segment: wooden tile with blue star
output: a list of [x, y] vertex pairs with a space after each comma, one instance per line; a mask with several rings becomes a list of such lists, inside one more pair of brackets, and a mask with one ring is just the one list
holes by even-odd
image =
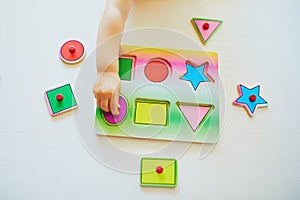
[[248, 113], [251, 117], [253, 117], [257, 108], [260, 107], [264, 107], [268, 105], [268, 102], [260, 96], [260, 85], [258, 85], [252, 88], [251, 89], [241, 84], [239, 84], [238, 87], [238, 91], [240, 96], [233, 102], [233, 105], [236, 105], [245, 107]]

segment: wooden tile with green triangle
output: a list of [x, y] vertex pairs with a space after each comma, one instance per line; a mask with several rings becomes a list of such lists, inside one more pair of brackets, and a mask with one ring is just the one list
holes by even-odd
[[143, 158], [141, 159], [141, 163], [140, 182], [141, 186], [148, 186], [167, 187], [176, 187], [177, 181], [177, 161], [176, 159], [164, 158]]
[[55, 116], [68, 111], [72, 109], [74, 109], [78, 106], [73, 92], [70, 84], [69, 83], [64, 85], [63, 85], [49, 90], [45, 92], [45, 99], [49, 109], [51, 115], [54, 116]]

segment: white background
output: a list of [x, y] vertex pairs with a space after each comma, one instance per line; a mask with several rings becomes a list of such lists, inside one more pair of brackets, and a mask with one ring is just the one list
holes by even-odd
[[[163, 27], [178, 31], [200, 42], [190, 22], [191, 17], [201, 17], [221, 19], [225, 22], [205, 48], [205, 50], [219, 52], [220, 73], [225, 89], [225, 123], [222, 129], [220, 141], [210, 155], [204, 159], [198, 159], [199, 145], [193, 145], [187, 153], [179, 159], [178, 184], [175, 189], [157, 188], [143, 188], [139, 186], [139, 175], [117, 172], [97, 162], [86, 150], [80, 141], [72, 113], [54, 119], [49, 115], [43, 96], [44, 91], [54, 86], [68, 82], [75, 83], [81, 66], [68, 67], [62, 64], [57, 53], [61, 43], [70, 38], [78, 38], [85, 42], [88, 55], [95, 47], [98, 24], [104, 8], [105, 0], [78, 1], [72, 0], [35, 1], [31, 0], [1, 0], [0, 13], [0, 182], [0, 199], [28, 199], [33, 200], [50, 199], [205, 199], [300, 199], [300, 166], [299, 145], [300, 139], [298, 98], [300, 71], [299, 47], [300, 43], [299, 14], [300, 2], [295, 0], [266, 0], [262, 1], [212, 0], [208, 1], [184, 0], [135, 0], [127, 25], [126, 30], [144, 27]], [[251, 87], [261, 83], [261, 95], [269, 101], [269, 107], [258, 109], [254, 118], [250, 118], [242, 107], [232, 106], [232, 101], [238, 96], [236, 87], [239, 82]]]

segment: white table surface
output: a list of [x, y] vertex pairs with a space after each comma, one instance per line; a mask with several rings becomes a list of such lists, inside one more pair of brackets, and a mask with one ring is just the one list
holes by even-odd
[[[52, 199], [217, 199], [300, 199], [300, 145], [299, 116], [300, 110], [298, 106], [300, 69], [299, 48], [300, 43], [299, 12], [300, 2], [295, 0], [236, 1], [196, 0], [136, 0], [126, 26], [126, 30], [147, 27], [161, 27], [175, 30], [189, 37], [196, 42], [200, 42], [189, 21], [193, 17], [202, 17], [222, 19], [225, 23], [204, 49], [219, 53], [220, 72], [225, 94], [225, 116], [220, 141], [209, 155], [203, 159], [199, 159], [199, 145], [194, 145], [179, 159], [178, 176], [178, 184], [175, 189], [157, 188], [145, 188], [139, 186], [139, 175], [119, 172], [103, 165], [93, 158], [84, 147], [77, 132], [74, 117], [71, 113], [58, 118], [50, 118], [42, 93], [53, 86], [68, 82], [75, 84], [81, 66], [69, 67], [62, 64], [58, 55], [58, 50], [62, 42], [70, 38], [78, 38], [85, 42], [88, 54], [94, 50], [98, 24], [105, 5], [104, 0], [80, 1], [63, 0], [59, 1], [10, 0], [1, 2], [0, 11], [0, 178], [0, 199], [28, 199], [33, 200]], [[261, 83], [261, 95], [269, 101], [269, 108], [258, 109], [254, 118], [250, 118], [242, 107], [232, 106], [232, 101], [238, 96], [236, 87], [239, 82], [251, 87]]]

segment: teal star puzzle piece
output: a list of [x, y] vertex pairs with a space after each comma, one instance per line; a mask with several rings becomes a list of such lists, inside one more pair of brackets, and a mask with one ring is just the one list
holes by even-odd
[[233, 103], [233, 104], [245, 107], [251, 117], [253, 116], [258, 106], [267, 106], [268, 102], [260, 96], [260, 85], [258, 85], [250, 89], [245, 86], [241, 84], [238, 85], [238, 90], [240, 94], [240, 95]]
[[190, 82], [192, 85], [195, 91], [196, 91], [201, 82], [210, 82], [210, 80], [205, 74], [205, 63], [197, 67], [192, 66], [190, 63], [186, 62], [186, 65], [187, 73], [182, 76], [181, 79], [181, 80], [185, 80]]

